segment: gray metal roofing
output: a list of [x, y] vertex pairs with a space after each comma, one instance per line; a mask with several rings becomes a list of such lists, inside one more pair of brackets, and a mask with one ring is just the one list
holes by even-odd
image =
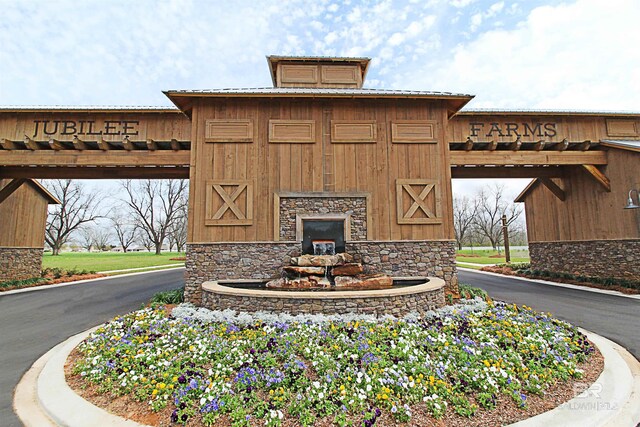
[[447, 92], [383, 89], [374, 89], [360, 88], [356, 89], [344, 88], [270, 88], [244, 88], [222, 89], [194, 90], [171, 90], [164, 92], [168, 94], [176, 94], [195, 95], [199, 94], [206, 95], [222, 95], [226, 94], [239, 95], [256, 95], [260, 94], [269, 95], [331, 95], [354, 96], [410, 96], [427, 97], [431, 96], [452, 97], [470, 97], [473, 95]]
[[536, 114], [567, 114], [590, 115], [640, 115], [640, 111], [608, 110], [585, 110], [563, 109], [517, 109], [473, 108], [464, 108], [457, 113], [460, 114], [468, 113], [497, 114], [509, 113]]
[[306, 60], [325, 60], [339, 62], [350, 61], [354, 61], [371, 60], [371, 57], [345, 57], [323, 56], [324, 55], [316, 56], [299, 56], [277, 55], [268, 55], [267, 59], [271, 60], [272, 59], [299, 60], [303, 61]]
[[0, 111], [9, 111], [30, 110], [45, 111], [49, 110], [68, 111], [85, 111], [106, 110], [129, 110], [136, 111], [140, 110], [153, 111], [163, 111], [167, 110], [179, 112], [181, 111], [175, 106], [133, 106], [129, 105], [125, 106], [119, 105], [8, 105], [4, 106], [0, 105]]
[[631, 148], [640, 149], [640, 140], [628, 140], [603, 139], [601, 142], [611, 146], [619, 146], [623, 148]]

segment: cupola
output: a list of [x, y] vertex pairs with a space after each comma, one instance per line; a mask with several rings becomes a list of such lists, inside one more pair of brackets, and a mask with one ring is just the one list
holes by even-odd
[[267, 56], [274, 87], [301, 88], [361, 88], [365, 78], [370, 60], [370, 58], [358, 57], [303, 57], [281, 56]]

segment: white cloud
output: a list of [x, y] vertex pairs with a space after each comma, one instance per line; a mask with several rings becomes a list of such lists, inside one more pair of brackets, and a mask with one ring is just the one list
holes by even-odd
[[640, 76], [640, 55], [635, 47], [640, 45], [640, 31], [619, 31], [634, 28], [640, 15], [640, 2], [632, 0], [614, 0], [607, 2], [596, 0], [579, 0], [572, 4], [540, 7], [532, 11], [527, 18], [514, 29], [498, 29], [479, 34], [473, 41], [457, 45], [450, 56], [442, 57], [436, 62], [425, 58], [421, 66], [429, 70], [428, 78], [402, 73], [397, 80], [408, 81], [424, 89], [457, 91], [476, 94], [477, 98], [471, 105], [476, 107], [516, 108], [640, 110], [640, 79], [633, 76]]

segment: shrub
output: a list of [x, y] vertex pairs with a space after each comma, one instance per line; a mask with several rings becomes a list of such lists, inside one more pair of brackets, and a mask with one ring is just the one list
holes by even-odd
[[184, 302], [184, 287], [176, 289], [157, 293], [152, 297], [150, 302], [153, 304], [178, 304]]
[[486, 291], [480, 288], [474, 287], [467, 284], [459, 284], [459, 291], [462, 298], [471, 299], [478, 297], [485, 301], [488, 299], [488, 295]]

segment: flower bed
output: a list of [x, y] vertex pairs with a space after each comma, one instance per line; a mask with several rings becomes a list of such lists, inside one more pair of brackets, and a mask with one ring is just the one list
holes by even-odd
[[124, 395], [131, 407], [142, 406], [167, 415], [160, 423], [248, 426], [259, 425], [386, 425], [405, 422], [411, 425], [426, 425], [443, 417], [472, 417], [477, 413], [496, 413], [495, 408], [521, 408], [524, 415], [497, 419], [509, 422], [529, 416], [527, 409], [532, 396], [543, 394], [558, 381], [581, 378], [583, 364], [594, 351], [592, 345], [571, 325], [523, 306], [485, 303], [478, 300], [428, 313], [424, 317], [408, 316], [402, 319], [356, 315], [327, 316], [319, 315], [253, 314], [211, 311], [186, 304], [176, 307], [168, 318], [163, 308], [147, 308], [115, 319], [99, 329], [80, 345], [72, 369], [75, 379], [112, 400]]

